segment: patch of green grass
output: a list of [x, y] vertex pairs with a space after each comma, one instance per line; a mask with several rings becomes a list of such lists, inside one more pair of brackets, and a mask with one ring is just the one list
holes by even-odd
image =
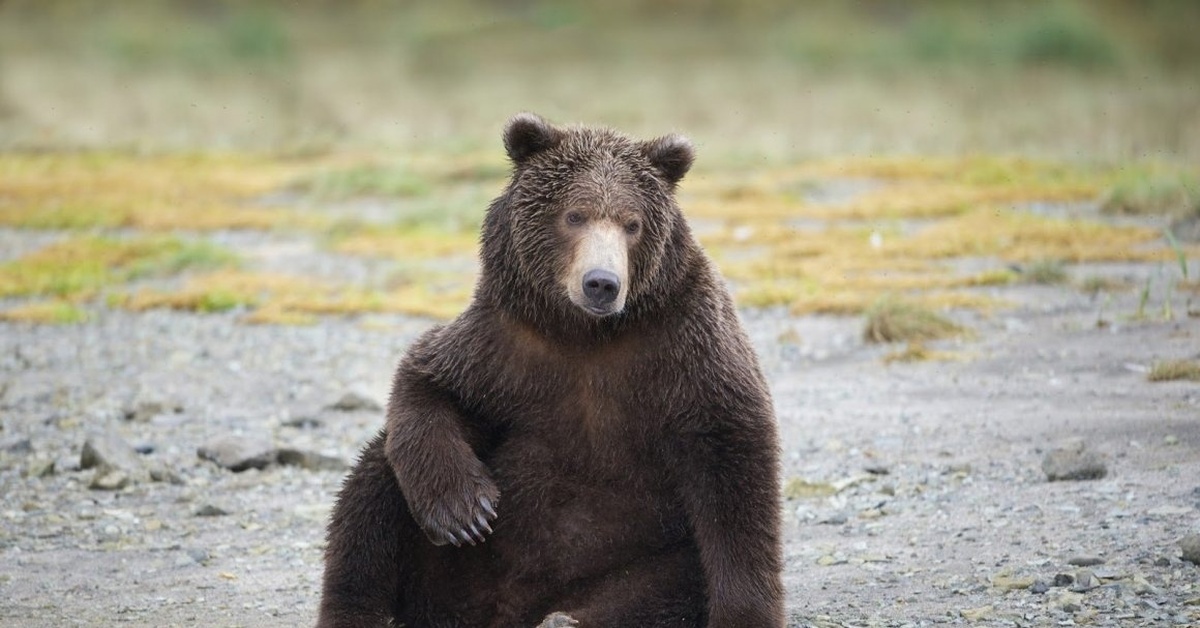
[[323, 200], [340, 200], [363, 197], [406, 198], [427, 196], [432, 192], [432, 188], [427, 178], [407, 167], [398, 165], [358, 165], [347, 168], [323, 171], [299, 182], [293, 187]]
[[1120, 52], [1117, 44], [1103, 28], [1080, 8], [1060, 1], [1034, 4], [1027, 20], [1012, 32], [1010, 46], [1015, 61], [1027, 64], [1044, 65], [1050, 64], [1089, 70], [1108, 68], [1117, 65], [1120, 60]]
[[867, 318], [863, 334], [865, 340], [872, 343], [916, 342], [934, 340], [963, 334], [965, 329], [927, 308], [894, 298], [885, 298], [873, 305], [867, 312]]
[[1106, 195], [1101, 208], [1105, 213], [1123, 215], [1141, 215], [1200, 216], [1200, 177], [1185, 172], [1166, 172], [1144, 169], [1137, 169], [1118, 178]]
[[1200, 362], [1188, 360], [1167, 360], [1154, 363], [1146, 379], [1153, 382], [1166, 381], [1178, 381], [1183, 380], [1200, 382]]
[[1030, 262], [1021, 268], [1020, 275], [1023, 281], [1041, 285], [1056, 285], [1068, 282], [1069, 276], [1062, 261], [1050, 258], [1041, 258]]
[[100, 289], [149, 275], [167, 275], [176, 273], [186, 268], [213, 267], [231, 263], [234, 258], [224, 250], [207, 243], [189, 243], [170, 237], [143, 237], [120, 239], [87, 236], [66, 239], [22, 257], [0, 265], [0, 297], [53, 296], [67, 299], [88, 297]]

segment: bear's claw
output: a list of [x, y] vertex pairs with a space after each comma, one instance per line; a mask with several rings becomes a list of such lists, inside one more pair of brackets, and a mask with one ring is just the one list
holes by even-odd
[[[497, 517], [493, 504], [499, 492], [489, 479], [477, 478], [473, 482], [455, 491], [440, 491], [440, 499], [431, 503], [414, 500], [410, 507], [431, 542], [439, 546], [448, 544], [458, 547], [483, 543], [492, 531], [489, 521]], [[467, 500], [459, 501], [451, 496], [464, 495]]]

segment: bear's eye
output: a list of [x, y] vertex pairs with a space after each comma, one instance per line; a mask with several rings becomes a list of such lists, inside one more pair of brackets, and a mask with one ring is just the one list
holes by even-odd
[[584, 217], [580, 212], [571, 211], [566, 214], [565, 219], [568, 224], [574, 226], [582, 225], [584, 222]]
[[638, 221], [631, 221], [625, 224], [625, 229], [626, 233], [630, 235], [636, 235], [640, 230], [641, 226]]

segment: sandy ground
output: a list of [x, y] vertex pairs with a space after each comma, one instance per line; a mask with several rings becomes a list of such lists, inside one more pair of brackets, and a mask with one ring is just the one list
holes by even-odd
[[[863, 344], [859, 318], [790, 317], [778, 310], [744, 313], [774, 392], [784, 449], [785, 473], [798, 497], [785, 499], [787, 600], [794, 626], [1049, 625], [1145, 626], [1200, 625], [1200, 568], [1179, 558], [1178, 538], [1200, 527], [1200, 385], [1183, 382], [1150, 383], [1145, 372], [1158, 359], [1195, 357], [1200, 349], [1200, 320], [1184, 316], [1186, 295], [1176, 294], [1172, 321], [1163, 320], [1160, 297], [1150, 299], [1151, 318], [1133, 321], [1139, 299], [1134, 290], [1096, 297], [1065, 286], [988, 288], [1016, 306], [988, 317], [961, 315], [974, 337], [935, 345], [953, 360], [884, 364], [885, 347]], [[429, 322], [395, 317], [328, 321], [313, 327], [258, 327], [236, 323], [236, 314], [128, 313], [99, 308], [87, 324], [62, 327], [0, 326], [0, 626], [130, 625], [291, 626], [311, 624], [318, 600], [324, 523], [343, 471], [277, 465], [236, 474], [197, 457], [196, 449], [224, 435], [352, 460], [361, 443], [382, 424], [381, 412], [366, 403], [345, 411], [327, 407], [349, 391], [382, 402], [391, 370], [407, 345]], [[95, 471], [78, 469], [82, 444], [97, 436], [120, 438], [144, 453], [133, 463], [167, 471], [167, 482], [137, 481], [118, 491], [89, 489]], [[1040, 466], [1046, 451], [1080, 443], [1103, 456], [1108, 475], [1093, 481], [1048, 482]], [[1071, 269], [1134, 279], [1156, 271], [1147, 264]]]

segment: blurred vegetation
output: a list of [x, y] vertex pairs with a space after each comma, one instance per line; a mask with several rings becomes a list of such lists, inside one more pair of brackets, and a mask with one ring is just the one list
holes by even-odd
[[0, 4], [0, 147], [248, 148], [307, 154], [346, 146], [401, 147], [452, 153], [492, 147], [500, 123], [517, 110], [535, 110], [563, 121], [601, 122], [646, 135], [681, 128], [696, 136], [711, 163], [752, 165], [758, 159], [846, 153], [1002, 151], [1112, 160], [1133, 156], [1200, 158], [1200, 127], [1193, 118], [1200, 96], [1194, 77], [1200, 69], [1200, 4], [1185, 0], [889, 1], [663, 0], [646, 1], [450, 0], [446, 2], [206, 0], [8, 0]]

